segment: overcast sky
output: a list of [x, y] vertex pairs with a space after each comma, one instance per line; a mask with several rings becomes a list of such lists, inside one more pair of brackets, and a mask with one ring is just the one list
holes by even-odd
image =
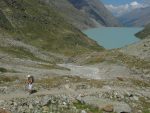
[[143, 8], [149, 6], [150, 6], [150, 0], [101, 0], [105, 5], [115, 16], [119, 16], [126, 13], [131, 11], [135, 9]]

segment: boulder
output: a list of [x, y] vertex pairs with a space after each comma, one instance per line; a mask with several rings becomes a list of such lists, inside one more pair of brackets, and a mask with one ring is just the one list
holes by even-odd
[[119, 113], [131, 113], [131, 109], [129, 105], [125, 103], [117, 103], [119, 104], [115, 104], [114, 107], [114, 112]]
[[88, 113], [84, 110], [82, 110], [81, 113]]
[[42, 102], [40, 102], [42, 106], [48, 105], [51, 101], [51, 98], [48, 96], [44, 96], [41, 101]]
[[102, 110], [106, 112], [113, 112], [114, 108], [113, 109], [113, 105], [107, 105], [102, 108]]

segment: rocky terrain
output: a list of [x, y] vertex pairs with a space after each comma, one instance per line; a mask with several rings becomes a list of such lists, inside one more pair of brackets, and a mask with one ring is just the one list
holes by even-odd
[[[150, 60], [149, 62], [150, 44], [148, 38], [140, 42], [123, 48], [111, 50], [105, 50], [94, 41], [90, 39], [78, 29], [66, 21], [56, 8], [44, 3], [40, 0], [1, 0], [0, 3], [0, 113], [110, 113], [150, 113]], [[83, 3], [80, 7], [77, 5], [79, 1], [70, 0], [70, 3], [74, 4], [77, 9], [84, 11], [96, 11], [99, 6], [94, 7], [94, 4], [91, 4], [92, 9], [88, 9], [87, 4], [83, 4], [91, 2], [88, 0], [83, 0]], [[25, 83], [27, 74], [34, 76], [35, 80], [33, 87], [33, 92], [30, 96], [25, 89], [26, 85]]]
[[[67, 113], [109, 113], [107, 112], [116, 113], [150, 113], [149, 105], [150, 107], [150, 77], [150, 66], [149, 61], [141, 58], [133, 54], [129, 55], [121, 50], [110, 50], [112, 51], [97, 52], [84, 54], [79, 56], [67, 58], [62, 56], [58, 57], [58, 59], [64, 58], [64, 60], [60, 60], [59, 64], [53, 64], [39, 60], [30, 60], [26, 58], [15, 58], [14, 56], [10, 57], [5, 54], [1, 54], [0, 61], [0, 77], [0, 111], [6, 113]], [[25, 90], [25, 81], [27, 74], [33, 75], [35, 79], [34, 88], [33, 94], [29, 95]]]
[[99, 0], [54, 0], [56, 1], [48, 0], [42, 0], [44, 1], [51, 6], [52, 6], [57, 9], [66, 20], [77, 27], [78, 28], [83, 30], [84, 29], [96, 27], [105, 26], [121, 26], [120, 22], [105, 8], [103, 3]]

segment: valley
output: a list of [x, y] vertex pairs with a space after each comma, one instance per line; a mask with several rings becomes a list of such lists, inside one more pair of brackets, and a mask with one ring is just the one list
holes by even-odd
[[[115, 32], [114, 35], [110, 33], [112, 27], [121, 26], [117, 19], [106, 9], [103, 3], [96, 0], [61, 0], [50, 1], [52, 0], [1, 0], [0, 3], [0, 113], [150, 113], [150, 59], [150, 39], [149, 24], [144, 28], [131, 29], [130, 27], [124, 34], [120, 31]], [[83, 33], [82, 31], [89, 30], [101, 26], [110, 26], [104, 29], [106, 33], [113, 37], [118, 33], [126, 36], [122, 37], [123, 38], [138, 37], [139, 38], [124, 45], [108, 48], [101, 44], [102, 41], [98, 41], [88, 35]], [[31, 95], [25, 89], [26, 85], [27, 75], [31, 75], [34, 76], [33, 91]], [[116, 41], [115, 46], [120, 42], [119, 39], [113, 39], [111, 40]], [[97, 34], [105, 39], [106, 39], [106, 35]], [[117, 27], [118, 30], [125, 29]], [[136, 32], [136, 37], [134, 35]]]

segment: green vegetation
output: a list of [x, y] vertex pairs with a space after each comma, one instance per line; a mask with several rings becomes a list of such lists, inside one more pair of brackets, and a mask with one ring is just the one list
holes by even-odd
[[70, 71], [70, 69], [58, 66], [59, 65], [53, 64], [40, 64], [39, 66], [40, 68], [49, 69], [53, 69], [66, 70]]
[[146, 87], [150, 87], [149, 81], [136, 79], [135, 78], [133, 79], [130, 78], [129, 82], [130, 81], [136, 86]]
[[[80, 31], [74, 27], [70, 24], [69, 24], [62, 18], [58, 12], [57, 12], [51, 7], [37, 0], [15, 0], [15, 3], [11, 0], [1, 0], [0, 3], [1, 8], [0, 11], [2, 16], [0, 19], [0, 28], [2, 29], [10, 35], [17, 40], [22, 41], [25, 43], [29, 44], [41, 49], [57, 53], [61, 53], [67, 55], [75, 55], [84, 53], [90, 51], [95, 51], [103, 50], [103, 48], [99, 46], [96, 42], [88, 38]], [[1, 24], [5, 21], [7, 22], [6, 26], [3, 25], [5, 24]], [[29, 56], [33, 56], [30, 53]]]
[[81, 103], [81, 102], [78, 101], [74, 103], [74, 106], [78, 109], [84, 110], [88, 112], [97, 113], [104, 113], [102, 111], [95, 107]]
[[18, 79], [18, 77], [14, 76], [4, 76], [0, 75], [0, 85], [1, 83], [12, 82]]
[[0, 67], [0, 72], [3, 72], [1, 73], [7, 72], [7, 69], [6, 69], [2, 67]]
[[23, 48], [19, 47], [21, 48], [17, 47], [0, 47], [0, 51], [8, 53], [16, 57], [21, 58], [29, 58], [33, 60], [43, 61], [43, 60], [38, 58], [28, 51]]
[[[97, 80], [90, 80], [83, 78], [77, 77], [63, 76], [60, 77], [60, 76], [56, 77], [49, 77], [44, 79], [38, 80], [37, 79], [37, 83], [42, 85], [43, 86], [48, 87], [46, 88], [54, 87], [58, 87], [69, 83], [70, 85], [70, 83], [73, 84], [71, 83], [77, 84], [76, 87], [77, 89], [88, 86], [93, 87], [95, 87], [100, 88], [104, 85], [105, 81]], [[83, 84], [80, 84], [81, 83]]]
[[140, 59], [135, 56], [132, 56], [126, 55], [116, 50], [110, 50], [112, 51], [107, 51], [100, 53], [96, 53], [98, 54], [93, 55], [84, 61], [86, 65], [87, 64], [93, 64], [106, 61], [109, 63], [116, 63], [123, 64], [130, 68], [143, 69], [150, 69], [150, 63], [147, 61]]
[[138, 100], [140, 100], [140, 103], [143, 107], [143, 111], [142, 109], [143, 113], [150, 113], [150, 108], [149, 110], [150, 102], [146, 101], [148, 100], [143, 97], [142, 97]]
[[144, 28], [145, 29], [136, 34], [136, 36], [142, 39], [148, 38], [148, 35], [150, 38], [150, 24], [149, 24]]
[[0, 9], [0, 27], [4, 28], [8, 30], [11, 30], [12, 29], [12, 25], [11, 24], [7, 19], [6, 17]]

